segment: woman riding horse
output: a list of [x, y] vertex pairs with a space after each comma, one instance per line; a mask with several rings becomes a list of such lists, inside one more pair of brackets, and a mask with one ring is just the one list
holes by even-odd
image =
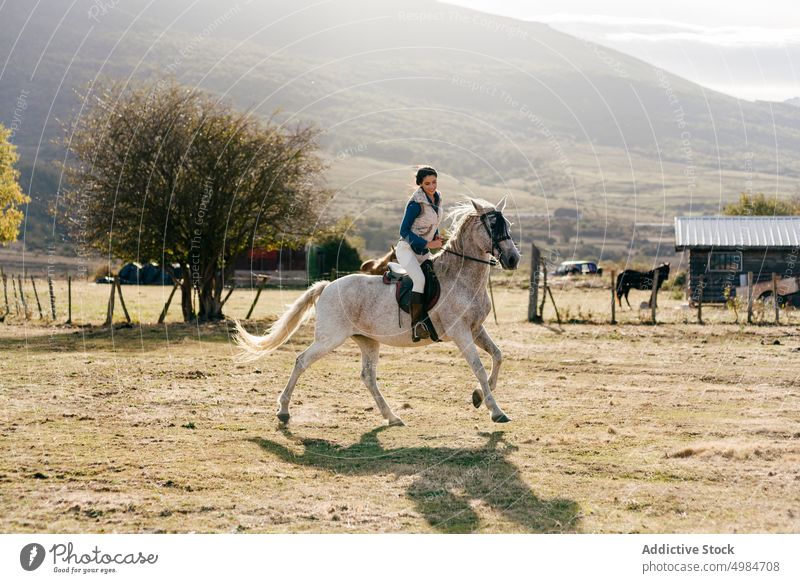
[[[477, 198], [455, 206], [450, 215], [453, 219], [451, 234], [441, 252], [435, 256], [432, 263], [441, 288], [441, 299], [431, 310], [429, 316], [442, 341], [455, 343], [480, 384], [473, 392], [473, 404], [476, 408], [484, 404], [490, 410], [492, 421], [500, 423], [510, 421], [493, 396], [499, 377], [502, 354], [482, 324], [492, 309], [487, 286], [491, 267], [497, 264], [506, 269], [516, 269], [521, 258], [509, 230], [510, 224], [502, 214], [506, 203], [504, 198], [496, 205]], [[385, 316], [398, 310], [394, 287], [385, 285], [381, 277], [361, 274], [351, 274], [332, 281], [317, 281], [291, 305], [270, 328], [266, 336], [249, 334], [237, 321], [235, 339], [241, 349], [240, 358], [245, 361], [257, 359], [275, 350], [290, 338], [316, 307], [317, 315], [313, 343], [297, 357], [291, 375], [279, 397], [278, 419], [283, 423], [290, 421], [289, 407], [293, 391], [301, 375], [310, 366], [350, 338], [360, 347], [362, 355], [362, 380], [372, 394], [379, 410], [390, 425], [403, 425], [402, 421], [392, 410], [384, 398], [377, 383], [377, 369], [381, 343], [399, 347], [424, 346], [432, 342], [430, 338], [415, 344], [409, 336], [410, 318], [402, 313], [400, 321]], [[478, 354], [478, 348], [488, 352], [492, 361], [491, 376], [487, 373]]]
[[441, 194], [437, 191], [437, 171], [429, 166], [418, 167], [416, 175], [417, 189], [408, 200], [400, 229], [401, 238], [396, 245], [396, 254], [398, 261], [408, 272], [413, 282], [410, 305], [412, 341], [417, 342], [424, 338], [430, 338], [430, 332], [425, 323], [426, 315], [424, 305], [425, 276], [420, 265], [433, 258], [429, 250], [440, 248], [443, 243], [438, 231], [442, 216]]

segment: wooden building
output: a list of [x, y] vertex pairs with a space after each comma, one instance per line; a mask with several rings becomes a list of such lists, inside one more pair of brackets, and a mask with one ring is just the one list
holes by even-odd
[[780, 278], [798, 278], [800, 274], [800, 216], [768, 216], [764, 217], [713, 216], [709, 217], [675, 217], [675, 250], [688, 254], [689, 298], [695, 302], [700, 296], [700, 277], [703, 277], [702, 302], [725, 302], [727, 289], [730, 296], [736, 296], [736, 288], [746, 285], [748, 271], [753, 273], [753, 284], [772, 280], [773, 272]]

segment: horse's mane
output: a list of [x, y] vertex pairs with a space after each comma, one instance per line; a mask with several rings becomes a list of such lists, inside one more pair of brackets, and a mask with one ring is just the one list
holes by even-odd
[[494, 208], [493, 204], [483, 199], [477, 198], [457, 203], [456, 203], [446, 216], [450, 221], [450, 230], [451, 234], [444, 248], [449, 248], [459, 233], [465, 226], [471, 218], [479, 216], [471, 201], [473, 200], [480, 206], [484, 208]]

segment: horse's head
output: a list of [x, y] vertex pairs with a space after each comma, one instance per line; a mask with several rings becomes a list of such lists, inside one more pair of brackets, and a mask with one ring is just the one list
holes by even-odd
[[460, 223], [457, 236], [461, 243], [461, 247], [465, 253], [490, 254], [499, 260], [501, 265], [505, 269], [516, 269], [520, 261], [520, 254], [512, 238], [509, 230], [510, 224], [502, 214], [506, 203], [506, 196], [496, 206], [481, 199], [469, 199], [475, 212], [470, 212], [468, 216]]

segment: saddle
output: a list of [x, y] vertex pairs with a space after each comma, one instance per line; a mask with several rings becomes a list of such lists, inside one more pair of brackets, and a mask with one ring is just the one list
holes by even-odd
[[[410, 314], [410, 299], [413, 286], [413, 282], [406, 269], [396, 262], [390, 262], [382, 280], [384, 284], [396, 286], [395, 296], [400, 310]], [[431, 260], [426, 260], [420, 266], [425, 276], [425, 288], [423, 294], [423, 302], [426, 312], [431, 310], [438, 302], [440, 295], [440, 285], [436, 276]], [[437, 338], [432, 322], [428, 317], [426, 323], [433, 332], [431, 338]], [[398, 311], [398, 321], [400, 320]]]

